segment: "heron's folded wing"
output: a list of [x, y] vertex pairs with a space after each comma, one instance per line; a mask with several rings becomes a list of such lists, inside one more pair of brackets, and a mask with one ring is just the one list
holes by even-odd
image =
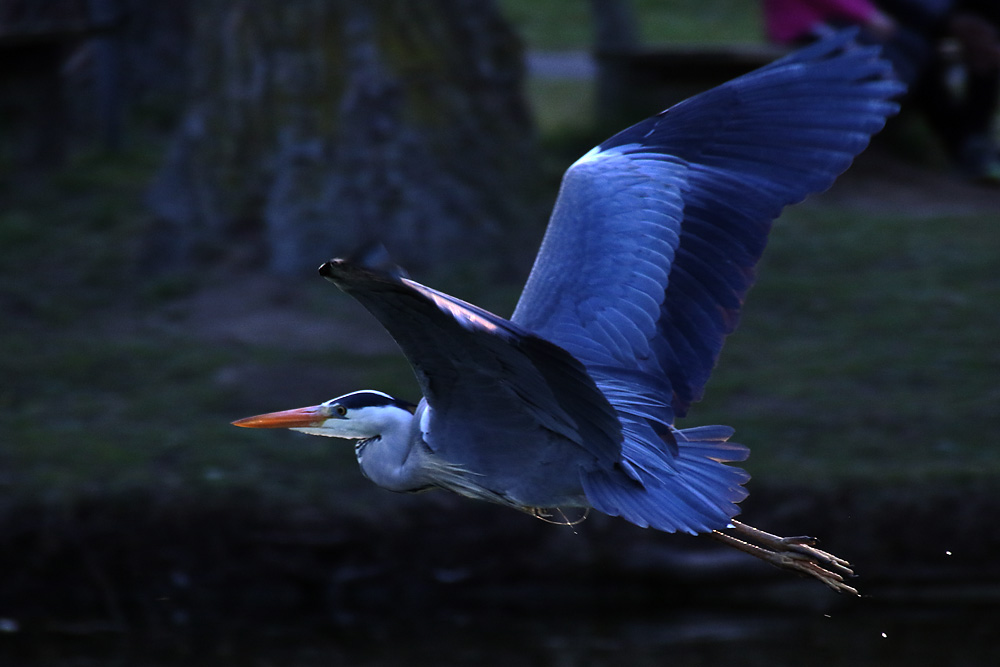
[[890, 99], [903, 91], [875, 48], [857, 46], [846, 32], [681, 103], [609, 139], [575, 163], [566, 174], [545, 238], [512, 321], [563, 347], [589, 365], [617, 365], [668, 377], [674, 412], [680, 416], [702, 392], [726, 336], [734, 330], [773, 219], [787, 206], [830, 186], [898, 107]]
[[[532, 433], [540, 427], [556, 433], [579, 445], [603, 464], [610, 465], [619, 459], [621, 451], [621, 429], [616, 413], [598, 389], [582, 364], [561, 348], [526, 331], [514, 324], [475, 306], [402, 277], [342, 260], [331, 260], [319, 272], [355, 298], [380, 321], [401, 348], [413, 368], [426, 400], [436, 415], [446, 415], [448, 428], [461, 429], [470, 446], [482, 446], [485, 438], [500, 441], [499, 433], [515, 436], [520, 429], [526, 446], [533, 440]], [[517, 437], [506, 437], [507, 445]]]

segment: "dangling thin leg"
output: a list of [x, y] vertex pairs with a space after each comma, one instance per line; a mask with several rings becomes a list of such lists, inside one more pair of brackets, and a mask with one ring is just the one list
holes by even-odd
[[815, 538], [805, 537], [794, 537], [784, 538], [765, 532], [743, 523], [732, 521], [732, 527], [725, 529], [737, 534], [735, 536], [717, 530], [710, 534], [715, 538], [728, 545], [782, 568], [792, 570], [815, 577], [829, 587], [837, 591], [858, 595], [858, 591], [844, 582], [845, 577], [854, 577], [849, 562], [813, 546], [816, 542]]

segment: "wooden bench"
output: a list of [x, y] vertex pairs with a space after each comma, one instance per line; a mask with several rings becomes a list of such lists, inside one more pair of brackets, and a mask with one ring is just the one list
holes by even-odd
[[765, 65], [787, 53], [787, 49], [767, 44], [744, 44], [740, 45], [684, 45], [667, 47], [620, 50], [599, 50], [595, 55], [598, 66], [598, 105], [601, 121], [611, 123], [632, 120], [649, 115], [696, 94]]

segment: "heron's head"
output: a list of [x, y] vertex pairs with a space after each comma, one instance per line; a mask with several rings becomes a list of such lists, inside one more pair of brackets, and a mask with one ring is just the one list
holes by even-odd
[[402, 428], [408, 428], [413, 417], [414, 405], [378, 391], [364, 390], [347, 394], [313, 406], [263, 414], [242, 419], [232, 422], [236, 426], [252, 428], [286, 428], [314, 435], [361, 440], [368, 440]]

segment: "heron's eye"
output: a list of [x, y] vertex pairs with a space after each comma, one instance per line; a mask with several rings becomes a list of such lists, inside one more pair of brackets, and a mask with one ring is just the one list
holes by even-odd
[[346, 416], [348, 411], [346, 407], [339, 404], [334, 407], [336, 414], [342, 417]]

